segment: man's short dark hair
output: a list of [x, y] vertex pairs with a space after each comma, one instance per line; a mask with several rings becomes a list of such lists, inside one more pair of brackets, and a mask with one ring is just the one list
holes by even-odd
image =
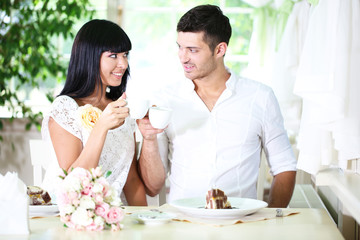
[[204, 40], [209, 46], [212, 52], [220, 42], [224, 42], [228, 44], [231, 36], [231, 32], [232, 32], [228, 17], [225, 16], [222, 11], [218, 6], [212, 5], [200, 5], [193, 8], [183, 15], [180, 19], [177, 26], [177, 32], [204, 32]]

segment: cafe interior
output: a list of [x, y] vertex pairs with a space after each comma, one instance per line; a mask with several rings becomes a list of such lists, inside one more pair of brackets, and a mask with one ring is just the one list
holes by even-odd
[[[176, 24], [180, 17], [191, 8], [201, 4], [218, 5], [229, 19], [233, 31], [225, 58], [225, 64], [239, 75], [266, 84], [272, 88], [279, 103], [288, 137], [297, 160], [296, 184], [288, 208], [273, 209], [260, 204], [267, 202], [273, 178], [264, 153], [262, 154], [257, 185], [257, 202], [249, 202], [249, 209], [234, 208], [223, 214], [226, 209], [210, 209], [188, 206], [183, 202], [172, 203], [168, 201], [169, 185], [168, 179], [159, 194], [153, 197], [147, 196], [148, 207], [126, 206], [121, 208], [122, 217], [121, 224], [116, 225], [119, 231], [114, 231], [113, 226], [100, 230], [66, 227], [57, 207], [47, 210], [30, 206], [20, 207], [12, 197], [15, 178], [26, 186], [40, 186], [51, 154], [42, 140], [40, 125], [29, 125], [28, 115], [21, 112], [21, 105], [14, 110], [5, 99], [8, 88], [17, 93], [20, 100], [34, 112], [46, 112], [51, 104], [46, 95], [56, 96], [63, 87], [65, 76], [52, 76], [36, 85], [16, 83], [15, 77], [5, 81], [1, 90], [0, 121], [0, 212], [0, 239], [241, 239], [347, 239], [360, 240], [360, 105], [360, 66], [360, 0], [214, 0], [210, 1], [190, 0], [149, 1], [145, 0], [118, 0], [96, 1], [85, 1], [86, 11], [93, 11], [91, 16], [81, 13], [82, 18], [74, 20], [70, 30], [74, 33], [91, 18], [107, 19], [120, 25], [130, 37], [132, 44], [129, 61], [132, 71], [127, 90], [128, 95], [151, 97], [151, 93], [174, 82], [183, 80], [183, 72], [178, 60], [176, 40]], [[9, 1], [0, 8], [2, 44], [0, 51], [3, 56], [8, 29], [19, 21], [22, 11], [37, 11], [47, 3], [56, 5], [54, 0], [25, 1], [19, 5], [18, 1]], [[63, 35], [59, 34], [50, 37], [63, 61], [68, 65], [74, 34]], [[62, 1], [63, 7], [54, 12], [59, 16], [77, 1]], [[137, 146], [141, 148], [142, 136], [137, 128], [136, 133]], [[40, 14], [34, 15], [34, 21], [45, 21]], [[17, 71], [29, 71], [20, 67]], [[31, 52], [22, 52], [29, 57]], [[2, 62], [9, 58], [2, 56]]]

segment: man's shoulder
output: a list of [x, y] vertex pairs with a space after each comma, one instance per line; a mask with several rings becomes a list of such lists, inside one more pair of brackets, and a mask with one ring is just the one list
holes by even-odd
[[269, 86], [259, 81], [244, 77], [237, 77], [237, 82], [236, 87], [238, 90], [245, 91], [253, 91], [266, 93], [272, 92], [272, 88]]

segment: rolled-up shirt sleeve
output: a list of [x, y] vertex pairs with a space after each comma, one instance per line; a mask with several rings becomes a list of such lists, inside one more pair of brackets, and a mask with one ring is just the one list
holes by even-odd
[[276, 175], [282, 172], [289, 171], [296, 171], [296, 159], [295, 157], [285, 129], [283, 119], [278, 102], [273, 92], [274, 91], [270, 91], [267, 98], [266, 107], [263, 118], [263, 132], [262, 141], [263, 147], [270, 169], [271, 175]]

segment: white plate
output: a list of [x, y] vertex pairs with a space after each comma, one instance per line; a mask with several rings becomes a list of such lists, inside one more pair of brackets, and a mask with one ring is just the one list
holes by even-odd
[[153, 225], [162, 224], [169, 222], [172, 219], [176, 217], [176, 215], [171, 213], [167, 213], [159, 211], [138, 211], [140, 212], [135, 212], [131, 214], [131, 218], [132, 217], [141, 223]]
[[169, 204], [175, 207], [182, 212], [193, 217], [206, 218], [230, 219], [234, 219], [246, 215], [251, 214], [263, 208], [267, 207], [268, 204], [265, 202], [260, 200], [245, 198], [241, 198], [227, 197], [230, 202], [232, 209], [205, 209], [205, 203], [206, 205], [205, 197], [198, 198], [191, 198], [175, 200]]
[[59, 212], [58, 205], [54, 204], [50, 205], [29, 205], [29, 212], [31, 215], [36, 214], [46, 214], [55, 213]]

